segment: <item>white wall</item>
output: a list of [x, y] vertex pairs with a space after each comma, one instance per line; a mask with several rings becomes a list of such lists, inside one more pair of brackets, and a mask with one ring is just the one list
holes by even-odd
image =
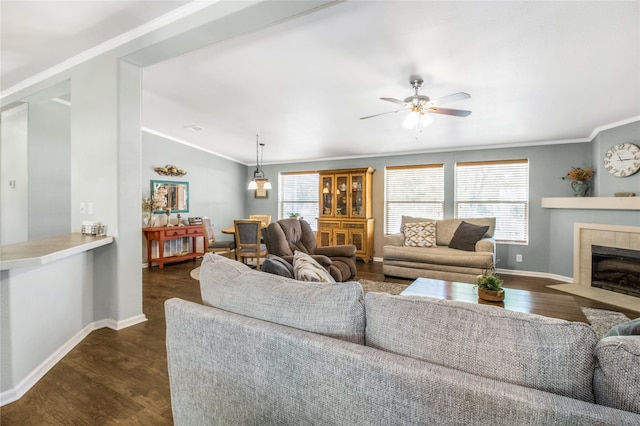
[[28, 227], [29, 231], [28, 240], [34, 240], [69, 233], [71, 229], [70, 219], [71, 215], [70, 136], [70, 109], [68, 105], [48, 100], [41, 102], [33, 102], [29, 103], [28, 160], [29, 190], [28, 201]]
[[28, 168], [28, 104], [25, 103], [2, 112], [0, 126], [0, 204], [2, 208], [0, 215], [0, 246], [28, 240], [28, 187], [29, 183]]

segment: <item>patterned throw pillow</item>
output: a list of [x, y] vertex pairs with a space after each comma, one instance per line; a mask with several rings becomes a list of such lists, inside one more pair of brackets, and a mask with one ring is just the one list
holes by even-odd
[[295, 279], [301, 281], [310, 281], [331, 283], [335, 283], [335, 280], [325, 268], [321, 266], [318, 262], [309, 255], [300, 251], [295, 251], [293, 261], [293, 266]]
[[405, 237], [404, 246], [415, 247], [436, 247], [436, 226], [435, 222], [419, 222], [415, 223], [405, 223], [403, 232]]

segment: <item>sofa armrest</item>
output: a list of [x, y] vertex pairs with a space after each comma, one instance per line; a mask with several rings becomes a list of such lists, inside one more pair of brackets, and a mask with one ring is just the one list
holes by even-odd
[[493, 238], [483, 238], [476, 242], [475, 249], [476, 252], [486, 252], [495, 253], [495, 239]]
[[351, 257], [355, 256], [356, 252], [356, 246], [352, 245], [339, 245], [335, 246], [316, 247], [313, 254], [319, 255], [323, 255], [329, 257]]
[[397, 234], [384, 234], [383, 245], [403, 246], [404, 242], [404, 234], [400, 233], [395, 233]]

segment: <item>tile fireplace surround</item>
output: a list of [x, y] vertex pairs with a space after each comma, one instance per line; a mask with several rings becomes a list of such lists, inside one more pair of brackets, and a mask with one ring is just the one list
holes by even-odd
[[573, 271], [574, 283], [553, 285], [548, 287], [605, 303], [640, 312], [640, 298], [635, 297], [594, 287], [591, 286], [592, 253], [590, 249], [592, 245], [636, 250], [640, 250], [640, 227], [583, 223], [574, 223], [574, 252]]

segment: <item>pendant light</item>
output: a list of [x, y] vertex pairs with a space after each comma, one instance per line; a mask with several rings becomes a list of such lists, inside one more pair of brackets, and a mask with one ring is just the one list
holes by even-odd
[[270, 184], [269, 180], [264, 177], [264, 173], [262, 169], [262, 162], [264, 143], [259, 143], [259, 138], [256, 134], [256, 168], [253, 173], [253, 178], [249, 184], [248, 187], [249, 190], [254, 190], [260, 187], [264, 189], [272, 189], [272, 185]]

